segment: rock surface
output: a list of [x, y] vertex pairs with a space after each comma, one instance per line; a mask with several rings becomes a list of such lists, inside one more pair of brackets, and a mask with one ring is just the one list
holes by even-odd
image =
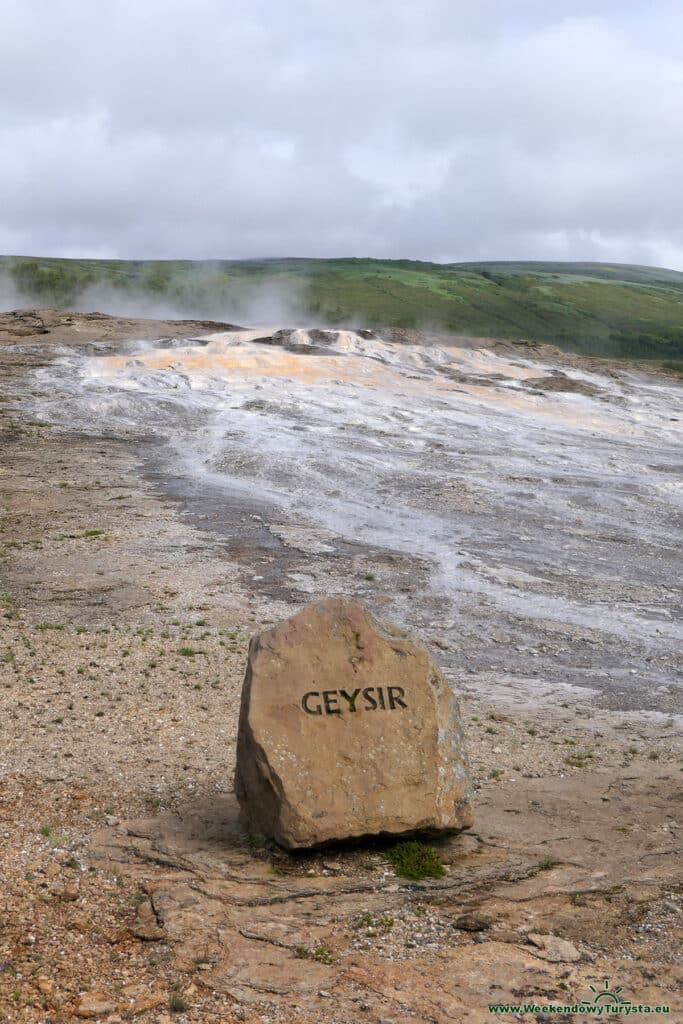
[[235, 785], [244, 824], [251, 832], [271, 837], [286, 848], [298, 848], [367, 835], [400, 835], [419, 830], [455, 831], [472, 824], [467, 771], [457, 702], [445, 679], [424, 648], [375, 622], [360, 604], [346, 598], [330, 598], [308, 606], [297, 615], [252, 639], [242, 694]]
[[530, 933], [527, 937], [532, 944], [537, 947], [536, 955], [551, 962], [578, 962], [581, 958], [581, 954], [571, 942], [551, 934]]
[[76, 1016], [81, 1018], [90, 1019], [102, 1017], [114, 1013], [115, 1007], [110, 998], [105, 993], [94, 991], [96, 992], [87, 992], [80, 997], [73, 1011]]

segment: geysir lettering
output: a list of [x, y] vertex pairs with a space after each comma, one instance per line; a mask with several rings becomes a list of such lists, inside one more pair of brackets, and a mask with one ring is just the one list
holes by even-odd
[[405, 692], [403, 688], [398, 686], [389, 686], [385, 687], [374, 687], [358, 688], [349, 693], [345, 690], [308, 691], [302, 698], [301, 704], [304, 711], [309, 715], [340, 714], [347, 712], [405, 709], [407, 705], [404, 700]]

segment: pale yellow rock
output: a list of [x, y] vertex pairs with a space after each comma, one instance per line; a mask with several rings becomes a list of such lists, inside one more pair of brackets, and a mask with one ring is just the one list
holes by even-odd
[[446, 680], [422, 646], [378, 624], [361, 605], [347, 598], [332, 598], [310, 605], [292, 618], [252, 639], [242, 694], [235, 785], [246, 829], [272, 838], [287, 848], [308, 847], [343, 839], [373, 835], [401, 835], [420, 830], [456, 831], [472, 824], [468, 776], [457, 702]]
[[109, 997], [105, 994], [101, 992], [88, 992], [81, 995], [74, 1009], [74, 1014], [79, 1017], [88, 1019], [107, 1016], [115, 1011], [115, 1006]]
[[527, 937], [537, 948], [536, 955], [552, 962], [578, 962], [581, 958], [581, 954], [571, 942], [551, 934], [530, 933]]

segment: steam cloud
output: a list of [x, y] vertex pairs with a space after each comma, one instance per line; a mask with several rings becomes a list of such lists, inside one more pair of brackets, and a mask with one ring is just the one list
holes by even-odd
[[[325, 326], [325, 321], [312, 315], [307, 305], [304, 285], [293, 282], [286, 287], [276, 282], [251, 283], [237, 287], [216, 289], [213, 295], [209, 287], [203, 287], [205, 280], [200, 267], [188, 277], [184, 275], [184, 282], [189, 285], [189, 296], [180, 299], [152, 294], [143, 288], [122, 288], [105, 284], [86, 285], [78, 293], [74, 302], [58, 303], [59, 307], [82, 313], [100, 312], [122, 317], [161, 319], [208, 319], [243, 325], [293, 325]], [[56, 304], [37, 297], [35, 293], [19, 288], [10, 273], [0, 271], [0, 311], [48, 307]]]

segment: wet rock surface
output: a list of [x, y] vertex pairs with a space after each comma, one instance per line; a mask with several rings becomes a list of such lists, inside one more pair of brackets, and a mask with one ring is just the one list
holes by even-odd
[[399, 633], [380, 626], [358, 602], [343, 598], [330, 598], [311, 605], [278, 626], [252, 639], [243, 690], [238, 739], [235, 787], [247, 828], [288, 848], [308, 847], [372, 835], [396, 836], [416, 831], [454, 831], [472, 825], [470, 790], [459, 711], [454, 693], [426, 650]]
[[[440, 663], [448, 679], [461, 673], [463, 648], [468, 675], [526, 701], [543, 679], [549, 686], [582, 688], [600, 707], [681, 711], [681, 596], [680, 499], [681, 388], [672, 380], [535, 346], [400, 332], [270, 329], [206, 333], [188, 340], [178, 336], [143, 345], [134, 341], [61, 350], [57, 361], [38, 351], [44, 335], [15, 339], [12, 354], [35, 368], [30, 415], [57, 428], [137, 446], [148, 478], [241, 566], [242, 585], [258, 600], [281, 602], [286, 610], [335, 591], [372, 601], [379, 614], [429, 640], [440, 638], [448, 644]], [[491, 640], [496, 632], [514, 637], [508, 644]], [[117, 327], [105, 318], [105, 328], [113, 338]], [[149, 337], [148, 329], [135, 325], [137, 337]], [[89, 327], [101, 338], [100, 318]]]
[[[674, 445], [656, 427], [679, 415], [680, 386], [629, 367], [572, 360], [544, 348], [480, 340], [457, 358], [466, 377], [468, 359], [501, 369], [481, 348], [505, 356], [510, 368], [484, 392], [529, 391], [509, 376], [515, 370], [547, 376], [554, 361], [573, 376], [585, 373], [625, 404], [568, 393], [494, 414], [478, 392], [455, 394], [473, 429], [435, 422], [427, 446], [421, 423], [398, 418], [353, 428], [354, 417], [381, 408], [353, 386], [342, 396], [347, 428], [335, 424], [331, 405], [340, 393], [297, 384], [238, 371], [208, 383], [183, 367], [183, 328], [106, 320], [122, 341], [101, 338], [102, 318], [80, 315], [59, 334], [27, 316], [19, 335], [0, 339], [0, 721], [0, 874], [3, 890], [0, 942], [0, 1019], [76, 1024], [79, 1000], [101, 993], [109, 1022], [327, 1024], [490, 1021], [489, 1003], [589, 1001], [609, 977], [633, 1003], [670, 1004], [669, 1021], [681, 1010], [683, 916], [680, 877], [681, 738], [679, 693], [677, 487]], [[447, 874], [440, 880], [412, 882], [393, 874], [383, 844], [293, 854], [243, 834], [231, 785], [247, 640], [315, 599], [344, 591], [423, 637], [461, 696], [475, 801], [476, 828], [433, 843]], [[289, 441], [314, 438], [322, 487], [281, 499], [250, 474], [267, 466], [251, 450], [279, 429]], [[392, 542], [369, 542], [345, 511], [373, 494], [379, 470], [384, 493], [376, 504], [396, 528]], [[201, 432], [202, 408], [224, 416], [236, 469], [228, 481], [213, 477], [215, 432]], [[599, 408], [631, 434], [539, 420], [546, 402], [587, 416]], [[429, 503], [444, 516], [450, 561], [434, 562], [419, 527]], [[347, 460], [338, 522], [319, 512], [335, 482], [333, 455]], [[577, 961], [544, 960], [531, 935], [566, 941], [581, 955]], [[89, 374], [105, 353], [122, 356], [122, 378], [94, 386]], [[155, 378], [126, 363], [160, 347], [168, 364]], [[390, 397], [395, 413], [419, 412], [418, 391]], [[259, 411], [222, 413], [228, 396], [264, 402]], [[443, 339], [392, 332], [388, 341], [441, 344]], [[507, 447], [497, 446], [498, 428], [508, 422]], [[423, 391], [429, 410], [436, 391]]]

